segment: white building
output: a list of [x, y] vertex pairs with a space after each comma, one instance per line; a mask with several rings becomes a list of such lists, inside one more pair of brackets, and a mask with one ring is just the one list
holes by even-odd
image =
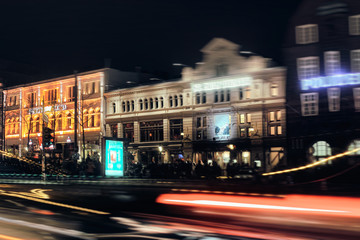
[[187, 67], [183, 69], [181, 80], [164, 82], [117, 90], [105, 93], [106, 109], [105, 113], [106, 135], [121, 138], [129, 138], [131, 142], [129, 148], [135, 160], [143, 163], [156, 162], [170, 162], [180, 159], [196, 162], [217, 161], [223, 169], [229, 161], [236, 161], [240, 163], [258, 167], [262, 170], [268, 171], [279, 164], [285, 164], [284, 154], [285, 136], [285, 69], [280, 67], [274, 68], [267, 68], [268, 59], [252, 55], [242, 56], [239, 52], [239, 45], [221, 38], [215, 38], [200, 51], [204, 54], [202, 63], [193, 68]]

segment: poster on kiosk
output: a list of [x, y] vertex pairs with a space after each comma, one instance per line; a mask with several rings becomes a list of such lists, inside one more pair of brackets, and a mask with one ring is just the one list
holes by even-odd
[[119, 139], [109, 139], [105, 138], [105, 152], [105, 176], [115, 176], [120, 177], [124, 176], [124, 141], [123, 141]]

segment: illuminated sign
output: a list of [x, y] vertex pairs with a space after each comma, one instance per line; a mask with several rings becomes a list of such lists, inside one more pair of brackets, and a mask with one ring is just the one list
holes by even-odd
[[318, 77], [309, 79], [305, 79], [301, 80], [301, 90], [317, 89], [318, 88], [329, 87], [338, 86], [353, 85], [360, 84], [360, 73], [352, 73], [350, 74], [345, 74], [329, 76]]
[[59, 111], [66, 110], [67, 108], [68, 107], [64, 104], [57, 104], [54, 106], [47, 106], [43, 108], [43, 107], [30, 108], [29, 110], [29, 114], [35, 114], [42, 113], [44, 108], [44, 112]]
[[239, 87], [243, 87], [251, 85], [252, 81], [252, 77], [248, 76], [241, 76], [243, 77], [229, 78], [223, 78], [201, 83], [193, 83], [191, 84], [192, 90], [193, 92], [206, 91], [219, 89], [232, 88]]
[[215, 138], [218, 140], [227, 140], [230, 136], [231, 118], [232, 117], [228, 114], [224, 114], [220, 115], [215, 115], [215, 130], [214, 128], [215, 134]]
[[115, 140], [111, 140], [105, 139], [105, 176], [123, 176], [124, 174], [124, 166], [123, 162], [124, 152], [124, 143], [123, 141]]

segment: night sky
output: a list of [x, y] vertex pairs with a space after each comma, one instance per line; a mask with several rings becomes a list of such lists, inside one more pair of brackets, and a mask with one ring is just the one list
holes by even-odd
[[[72, 74], [74, 70], [87, 71], [104, 67], [104, 59], [111, 59], [111, 67], [126, 71], [134, 71], [138, 66], [143, 71], [157, 74], [164, 79], [177, 77], [180, 71], [178, 67], [171, 66], [175, 61], [192, 66], [201, 59], [200, 49], [214, 37], [222, 37], [241, 45], [243, 50], [252, 51], [262, 56], [272, 58], [281, 65], [281, 46], [288, 19], [294, 12], [300, 0], [177, 0], [20, 0], [2, 0], [0, 4], [0, 23], [1, 27], [0, 42], [0, 69], [7, 86], [25, 82]], [[32, 78], [19, 78], [15, 81], [6, 80], [9, 72], [23, 74]]]

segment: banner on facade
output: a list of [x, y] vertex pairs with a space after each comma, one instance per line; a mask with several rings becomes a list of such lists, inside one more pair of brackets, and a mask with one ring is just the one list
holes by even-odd
[[225, 140], [229, 139], [230, 135], [231, 120], [231, 116], [228, 114], [223, 114], [219, 115], [215, 115], [214, 119], [215, 127], [214, 132], [215, 130], [215, 136], [216, 140]]

